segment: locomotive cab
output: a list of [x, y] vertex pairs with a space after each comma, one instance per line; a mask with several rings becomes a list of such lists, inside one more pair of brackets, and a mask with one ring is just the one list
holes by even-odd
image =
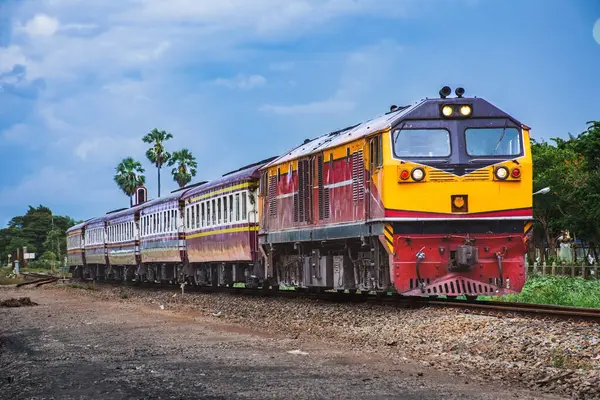
[[424, 100], [395, 121], [384, 140], [384, 178], [382, 194], [387, 232], [383, 234], [390, 252], [391, 278], [399, 293], [414, 295], [492, 295], [519, 292], [525, 282], [524, 247], [524, 233], [532, 217], [532, 171], [528, 128], [509, 115], [483, 99], [462, 97], [464, 90], [457, 88], [457, 97], [448, 99], [449, 87], [440, 90], [441, 98]]

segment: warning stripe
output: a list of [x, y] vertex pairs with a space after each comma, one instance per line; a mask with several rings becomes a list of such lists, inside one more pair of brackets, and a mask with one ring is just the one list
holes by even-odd
[[526, 245], [528, 241], [528, 236], [527, 238], [528, 233], [532, 230], [533, 225], [533, 221], [527, 221], [524, 225], [524, 234], [523, 241]]
[[524, 228], [524, 234], [527, 235], [532, 228], [533, 226], [533, 221], [529, 221], [525, 223]]
[[387, 223], [385, 224], [384, 225], [384, 234], [386, 241], [387, 244], [391, 254], [393, 254], [394, 250], [393, 241], [393, 229], [391, 225], [392, 224]]

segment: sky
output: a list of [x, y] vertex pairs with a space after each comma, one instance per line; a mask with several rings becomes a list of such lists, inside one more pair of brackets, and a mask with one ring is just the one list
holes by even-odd
[[[467, 95], [483, 97], [532, 128], [532, 136], [539, 139], [577, 134], [585, 130], [587, 121], [600, 119], [600, 3], [596, 0], [450, 0], [119, 0], [0, 0], [0, 227], [32, 206], [43, 204], [58, 214], [84, 220], [130, 204], [113, 180], [116, 164], [129, 155], [143, 163], [150, 197], [157, 197], [156, 170], [145, 157], [146, 145], [140, 139], [153, 128], [170, 131], [175, 137], [165, 145], [172, 151], [187, 147], [198, 159], [198, 173], [194, 181], [209, 180], [247, 164], [288, 151], [304, 140], [384, 114], [391, 104], [407, 105], [426, 97], [437, 97], [441, 86], [464, 87]], [[162, 193], [177, 188], [168, 168], [162, 172]]]

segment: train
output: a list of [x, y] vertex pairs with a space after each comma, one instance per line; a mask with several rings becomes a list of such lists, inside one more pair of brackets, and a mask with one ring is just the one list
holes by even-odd
[[392, 106], [376, 118], [310, 139], [287, 152], [228, 172], [215, 180], [195, 183], [148, 201], [146, 187], [137, 188], [133, 207], [109, 212], [71, 227], [67, 232], [67, 262], [73, 277], [85, 279], [167, 283], [217, 287], [243, 286], [263, 290], [277, 290], [283, 287], [300, 291], [384, 292], [407, 296], [464, 296], [471, 298], [519, 293], [526, 282], [526, 238], [532, 226], [532, 162], [530, 144], [530, 128], [482, 97], [465, 97], [465, 90], [443, 86], [438, 95], [403, 106]]

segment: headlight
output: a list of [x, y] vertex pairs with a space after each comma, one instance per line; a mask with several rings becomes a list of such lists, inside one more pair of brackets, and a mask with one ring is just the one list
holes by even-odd
[[462, 107], [461, 105], [460, 111], [461, 115], [466, 116], [470, 115], [472, 111], [472, 108], [468, 105], [463, 105]]
[[414, 181], [421, 181], [424, 177], [425, 174], [423, 169], [421, 168], [414, 168], [412, 171], [411, 175]]
[[453, 111], [452, 107], [447, 105], [442, 108], [442, 113], [447, 117], [452, 115]]
[[505, 167], [499, 167], [495, 170], [495, 174], [498, 179], [503, 180], [507, 178], [508, 176], [508, 169]]

